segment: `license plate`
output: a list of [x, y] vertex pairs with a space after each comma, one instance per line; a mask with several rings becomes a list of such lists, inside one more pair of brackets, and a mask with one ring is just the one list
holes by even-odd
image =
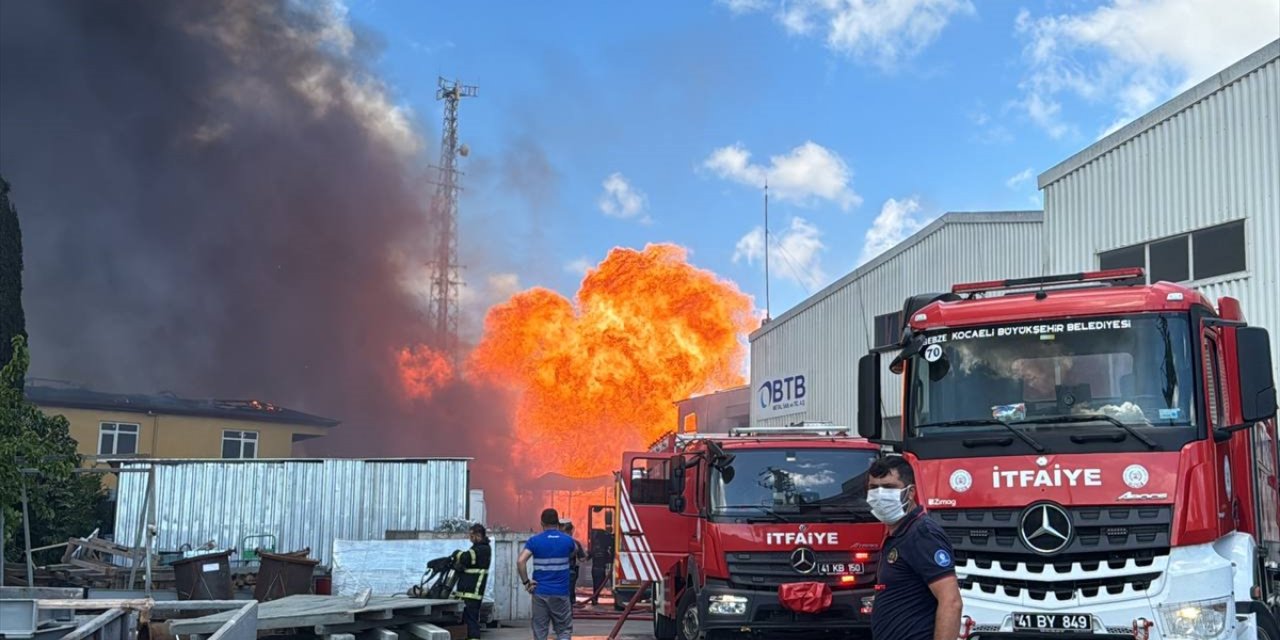
[[1015, 613], [1013, 617], [1014, 631], [1092, 631], [1092, 618], [1087, 614], [1061, 614], [1039, 613]]
[[864, 565], [861, 563], [823, 563], [818, 566], [818, 572], [822, 574], [836, 575], [849, 574], [860, 574], [864, 572]]

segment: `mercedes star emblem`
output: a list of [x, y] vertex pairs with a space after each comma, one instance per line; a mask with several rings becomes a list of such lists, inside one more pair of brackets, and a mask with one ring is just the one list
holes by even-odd
[[1019, 528], [1021, 538], [1029, 549], [1042, 554], [1051, 554], [1062, 550], [1070, 542], [1072, 531], [1071, 520], [1066, 511], [1057, 505], [1049, 503], [1042, 503], [1031, 507], [1024, 511]]
[[801, 547], [794, 550], [791, 555], [791, 565], [795, 571], [801, 574], [810, 574], [816, 567], [816, 556], [812, 550], [804, 547]]

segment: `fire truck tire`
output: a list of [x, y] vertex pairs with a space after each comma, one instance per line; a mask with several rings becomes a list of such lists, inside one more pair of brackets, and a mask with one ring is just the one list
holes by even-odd
[[1247, 611], [1255, 614], [1257, 621], [1257, 640], [1280, 640], [1280, 629], [1275, 614], [1263, 604], [1258, 602], [1250, 602], [1246, 603], [1237, 603], [1237, 610]]
[[676, 625], [676, 621], [659, 613], [655, 613], [653, 623], [653, 634], [657, 640], [674, 640], [677, 634]]
[[702, 636], [696, 595], [692, 587], [685, 589], [677, 607], [677, 617], [675, 621], [676, 631], [677, 640], [702, 640]]

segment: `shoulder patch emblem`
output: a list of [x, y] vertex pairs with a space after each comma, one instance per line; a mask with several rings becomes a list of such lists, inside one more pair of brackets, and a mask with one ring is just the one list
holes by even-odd
[[898, 558], [898, 551], [896, 547], [888, 552], [887, 561], [890, 565], [896, 562]]
[[934, 559], [935, 563], [940, 567], [946, 568], [951, 566], [952, 562], [952, 559], [949, 553], [944, 550], [940, 549], [935, 552]]

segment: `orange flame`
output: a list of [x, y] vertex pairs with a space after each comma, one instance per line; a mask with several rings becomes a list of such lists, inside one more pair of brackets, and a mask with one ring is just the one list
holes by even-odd
[[396, 354], [399, 380], [406, 397], [423, 401], [429, 399], [453, 378], [453, 367], [444, 355], [423, 344], [413, 346], [399, 349]]
[[619, 467], [621, 451], [644, 447], [676, 425], [675, 401], [694, 394], [743, 383], [744, 335], [756, 326], [751, 299], [733, 284], [688, 263], [686, 250], [673, 244], [648, 245], [643, 251], [617, 248], [585, 276], [574, 302], [541, 287], [525, 291], [488, 311], [483, 338], [470, 358], [470, 374], [514, 388], [519, 393], [515, 409], [516, 455], [532, 478], [551, 471], [584, 479], [607, 474]]

